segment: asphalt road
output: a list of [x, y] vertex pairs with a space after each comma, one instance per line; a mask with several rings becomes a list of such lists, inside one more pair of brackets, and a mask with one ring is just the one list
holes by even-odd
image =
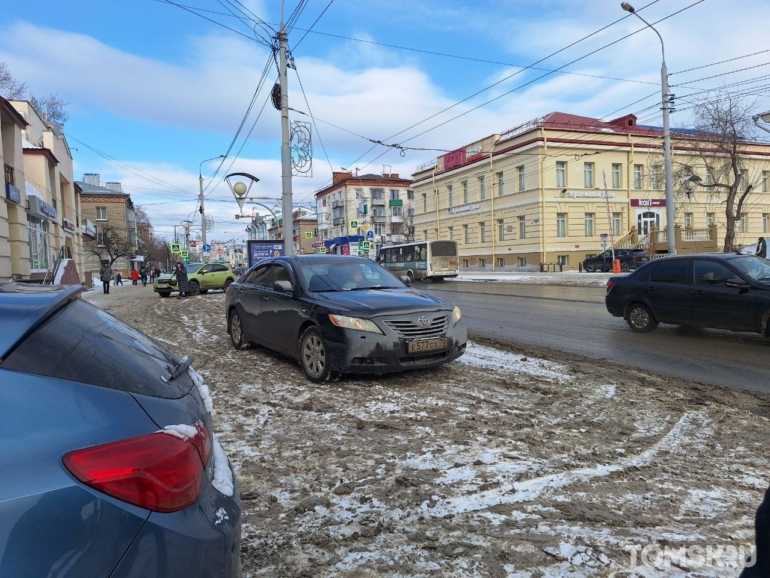
[[770, 342], [757, 334], [737, 333], [662, 325], [652, 333], [638, 334], [631, 331], [623, 319], [610, 316], [604, 305], [604, 288], [453, 282], [419, 288], [448, 297], [460, 307], [469, 330], [485, 336], [607, 360], [659, 374], [738, 389], [747, 389], [770, 393]]

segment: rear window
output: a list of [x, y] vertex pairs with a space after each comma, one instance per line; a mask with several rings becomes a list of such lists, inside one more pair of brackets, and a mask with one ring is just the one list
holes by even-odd
[[170, 399], [175, 399], [187, 395], [193, 384], [187, 371], [169, 383], [164, 382], [160, 376], [167, 378], [176, 366], [176, 358], [151, 338], [91, 304], [78, 299], [58, 313], [19, 345], [3, 363], [3, 368], [38, 375], [84, 383], [139, 394]]
[[651, 282], [681, 283], [687, 283], [687, 270], [688, 260], [668, 260], [664, 258], [659, 260], [651, 274]]
[[434, 241], [430, 247], [432, 256], [437, 257], [452, 257], [457, 256], [457, 246], [455, 242], [439, 241]]

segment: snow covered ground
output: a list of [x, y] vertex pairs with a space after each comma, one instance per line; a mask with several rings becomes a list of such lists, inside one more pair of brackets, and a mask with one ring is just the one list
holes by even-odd
[[[260, 348], [233, 350], [226, 334], [223, 293], [182, 300], [160, 299], [150, 291], [133, 288], [116, 297], [93, 290], [87, 298], [141, 328], [180, 355], [191, 354], [211, 393], [216, 434], [230, 458], [243, 501], [242, 557], [245, 577], [474, 576], [619, 576], [738, 576], [737, 565], [753, 542], [753, 515], [770, 480], [770, 401], [767, 397], [692, 384], [571, 357], [547, 359], [535, 351], [519, 351], [492, 343], [472, 343], [465, 356], [444, 368], [376, 378], [345, 377], [340, 382], [317, 385], [306, 381], [295, 362]], [[699, 551], [722, 552], [705, 563]]]
[[517, 272], [504, 272], [496, 273], [492, 272], [462, 273], [455, 279], [446, 281], [483, 282], [494, 282], [528, 284], [563, 285], [570, 286], [605, 286], [608, 279], [613, 276], [613, 273], [592, 273], [573, 271], [566, 271], [561, 273]]

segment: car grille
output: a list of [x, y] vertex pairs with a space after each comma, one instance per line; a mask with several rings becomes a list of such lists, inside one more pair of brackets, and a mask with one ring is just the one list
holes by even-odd
[[386, 320], [383, 322], [400, 337], [407, 339], [420, 339], [440, 337], [446, 334], [448, 322], [448, 316], [444, 315], [430, 319], [429, 324], [425, 326], [418, 325], [414, 320]]

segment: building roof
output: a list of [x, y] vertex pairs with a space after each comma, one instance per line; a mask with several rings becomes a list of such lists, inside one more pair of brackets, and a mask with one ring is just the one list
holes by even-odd
[[109, 196], [126, 197], [130, 196], [127, 193], [100, 186], [90, 184], [83, 181], [75, 181], [76, 185], [82, 189], [81, 195], [86, 195]]
[[349, 172], [335, 172], [332, 173], [332, 184], [316, 191], [315, 197], [319, 198], [331, 192], [336, 190], [341, 186], [378, 186], [376, 185], [387, 186], [394, 185], [404, 187], [409, 187], [414, 182], [410, 179], [400, 178], [398, 173], [383, 174], [379, 175], [375, 174], [355, 175]]

